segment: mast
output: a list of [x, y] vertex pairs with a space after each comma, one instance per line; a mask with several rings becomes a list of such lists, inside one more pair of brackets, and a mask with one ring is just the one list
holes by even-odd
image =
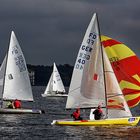
[[105, 93], [105, 97], [106, 109], [106, 117], [108, 117], [108, 113], [107, 102], [107, 96], [106, 83], [105, 69], [104, 58], [103, 51], [101, 39], [100, 29], [98, 17], [96, 12], [97, 22], [99, 33], [99, 38], [101, 46], [100, 45], [101, 51], [102, 60], [103, 68], [104, 82]]
[[55, 91], [54, 88], [54, 81], [55, 83], [54, 76], [54, 70], [55, 64], [54, 62], [53, 66], [52, 79], [52, 92]]

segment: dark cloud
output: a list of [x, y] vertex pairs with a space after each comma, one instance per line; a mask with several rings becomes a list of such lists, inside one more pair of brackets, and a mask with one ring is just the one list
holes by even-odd
[[54, 61], [58, 64], [64, 64], [66, 63], [74, 65], [75, 60], [81, 43], [86, 29], [94, 12], [98, 13], [101, 31], [101, 33], [107, 35], [125, 43], [140, 56], [139, 48], [140, 20], [139, 14], [140, 12], [139, 8], [140, 4], [138, 0], [133, 1], [129, 0], [119, 0], [115, 1], [111, 0], [106, 1], [104, 0], [58, 0], [26, 0], [22, 1], [16, 0], [0, 0], [0, 49], [1, 47], [0, 56], [0, 61], [1, 63], [4, 56], [8, 46], [10, 34], [11, 30], [14, 30], [18, 39], [25, 56], [27, 63], [39, 65], [52, 65]]

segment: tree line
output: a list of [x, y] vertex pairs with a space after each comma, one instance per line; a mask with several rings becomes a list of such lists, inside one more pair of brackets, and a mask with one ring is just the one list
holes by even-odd
[[[53, 70], [53, 66], [49, 66], [39, 65], [35, 66], [35, 65], [28, 64], [27, 66], [29, 71], [33, 71], [35, 73], [34, 78], [34, 85], [37, 86], [46, 86], [48, 82], [50, 77]], [[57, 65], [57, 68], [59, 72], [61, 77], [64, 84], [64, 86], [69, 86], [70, 84], [72, 74], [73, 68], [74, 67], [68, 64], [63, 64], [65, 65]]]

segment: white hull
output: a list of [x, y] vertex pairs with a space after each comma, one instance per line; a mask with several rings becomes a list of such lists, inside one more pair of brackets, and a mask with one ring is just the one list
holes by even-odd
[[0, 108], [0, 114], [40, 114], [44, 113], [44, 111], [37, 109], [22, 109], [24, 108], [20, 109], [14, 109], [4, 108]]
[[43, 98], [44, 97], [67, 97], [69, 95], [65, 94], [41, 94]]

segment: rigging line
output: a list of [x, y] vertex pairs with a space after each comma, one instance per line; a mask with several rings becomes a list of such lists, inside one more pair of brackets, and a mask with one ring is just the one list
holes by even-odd
[[[97, 27], [99, 35], [100, 51], [101, 51], [102, 67], [103, 73], [103, 75], [104, 79], [103, 77], [104, 83], [105, 95], [105, 99], [106, 105], [107, 107], [107, 88], [106, 81], [105, 68], [105, 64], [103, 50], [103, 45], [101, 41], [101, 36], [99, 23], [98, 16], [96, 16], [97, 22]], [[106, 107], [106, 115], [108, 118], [108, 110]], [[96, 13], [96, 15], [97, 15], [97, 14]]]
[[121, 94], [116, 94], [118, 95], [107, 96], [107, 98], [110, 98], [120, 96], [124, 96]]

